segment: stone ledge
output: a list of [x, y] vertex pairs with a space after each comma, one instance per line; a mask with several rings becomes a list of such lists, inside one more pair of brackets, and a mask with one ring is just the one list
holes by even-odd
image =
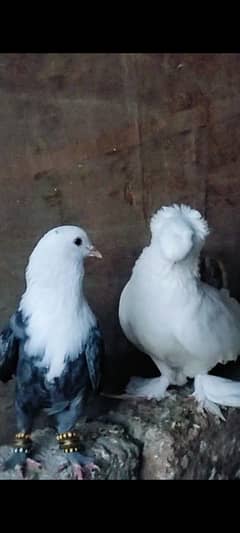
[[[94, 455], [100, 470], [94, 474], [94, 479], [105, 480], [162, 480], [199, 479], [203, 480], [240, 479], [240, 412], [234, 408], [225, 411], [226, 422], [217, 421], [210, 415], [204, 416], [198, 412], [194, 400], [189, 397], [190, 389], [185, 387], [179, 391], [173, 390], [169, 398], [162, 402], [150, 401], [111, 401], [111, 408], [103, 415], [99, 416], [94, 422], [81, 423], [79, 427], [86, 453]], [[37, 430], [33, 435], [37, 448], [35, 458], [42, 460], [43, 468], [37, 476], [38, 480], [55, 479], [72, 479], [69, 468], [58, 474], [57, 468], [64, 460], [58, 449], [52, 429]], [[18, 472], [1, 472], [0, 479], [21, 479]], [[10, 446], [1, 446], [0, 451], [0, 468], [3, 461], [10, 453]]]

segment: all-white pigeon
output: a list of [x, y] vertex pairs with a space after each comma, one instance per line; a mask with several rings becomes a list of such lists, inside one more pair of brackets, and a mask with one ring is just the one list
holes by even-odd
[[150, 245], [145, 248], [136, 262], [130, 279], [123, 290], [120, 298], [119, 313], [120, 324], [127, 338], [139, 349], [149, 355], [161, 373], [160, 377], [150, 379], [132, 378], [127, 387], [126, 392], [132, 395], [160, 399], [165, 398], [169, 384], [183, 386], [189, 378], [194, 378], [194, 395], [200, 408], [213, 413], [219, 417], [224, 418], [218, 405], [240, 407], [240, 384], [231, 380], [207, 374], [219, 363], [226, 363], [237, 358], [240, 353], [240, 304], [231, 297], [226, 289], [218, 290], [201, 281], [198, 268], [200, 252], [209, 231], [208, 225], [199, 212], [185, 205], [175, 205], [163, 207], [152, 217], [150, 226], [152, 235]]

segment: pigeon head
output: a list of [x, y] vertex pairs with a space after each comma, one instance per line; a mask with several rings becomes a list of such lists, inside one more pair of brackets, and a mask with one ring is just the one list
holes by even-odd
[[44, 282], [49, 279], [61, 278], [65, 275], [70, 276], [83, 272], [83, 262], [86, 257], [93, 257], [102, 258], [101, 254], [92, 244], [87, 234], [82, 228], [75, 226], [61, 226], [52, 229], [45, 234], [39, 241], [35, 247], [29, 259], [26, 275], [26, 280], [29, 281], [33, 279]]
[[176, 263], [185, 259], [192, 253], [199, 253], [209, 232], [208, 225], [199, 212], [186, 205], [172, 205], [174, 206], [163, 207], [152, 217], [150, 226], [152, 234], [152, 245], [157, 246], [162, 256], [168, 261], [172, 263]]

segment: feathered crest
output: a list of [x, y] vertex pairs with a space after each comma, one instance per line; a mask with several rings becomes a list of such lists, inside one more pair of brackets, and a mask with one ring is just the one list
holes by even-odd
[[150, 227], [153, 234], [158, 231], [161, 231], [161, 228], [167, 219], [176, 218], [181, 218], [190, 224], [199, 240], [204, 241], [207, 236], [210, 232], [208, 224], [206, 220], [202, 216], [199, 211], [193, 209], [189, 206], [182, 204], [180, 205], [174, 204], [171, 206], [164, 206], [157, 211], [151, 218]]

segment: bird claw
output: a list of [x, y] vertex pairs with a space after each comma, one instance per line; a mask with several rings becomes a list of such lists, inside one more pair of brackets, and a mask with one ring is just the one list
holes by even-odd
[[77, 480], [91, 479], [95, 476], [92, 476], [93, 472], [98, 471], [100, 471], [100, 468], [96, 465], [94, 463], [90, 463], [83, 466], [82, 466], [78, 464], [72, 464], [72, 466], [73, 478]]
[[42, 466], [40, 462], [36, 461], [29, 457], [28, 457], [26, 461], [26, 464], [29, 469], [36, 472], [42, 469]]
[[69, 454], [69, 458], [59, 467], [57, 471], [60, 472], [66, 469], [70, 466], [72, 473], [72, 478], [77, 480], [90, 479], [94, 478], [94, 472], [100, 471], [100, 468], [94, 463], [92, 458], [84, 455], [78, 452]]
[[100, 470], [99, 466], [94, 464], [95, 463], [88, 463], [84, 468], [84, 472], [86, 475], [87, 479], [91, 479], [94, 478], [94, 473], [96, 472], [100, 472]]
[[78, 480], [83, 480], [83, 467], [80, 467], [82, 466], [78, 464], [74, 464], [73, 466], [72, 464], [72, 469], [73, 479]]
[[86, 479], [93, 479], [94, 477], [94, 473], [100, 471], [100, 469], [97, 465], [93, 463], [89, 463], [83, 467], [84, 477]]
[[69, 465], [69, 463], [67, 462], [62, 464], [58, 467], [57, 472], [59, 473], [65, 470], [66, 470]]
[[39, 472], [39, 471], [42, 467], [41, 463], [32, 459], [32, 458], [26, 456], [25, 454], [23, 455], [19, 453], [18, 454], [14, 453], [8, 458], [2, 466], [2, 470], [4, 471], [11, 470], [15, 471], [18, 476], [20, 476], [21, 479], [25, 479], [29, 470], [31, 473], [35, 472]]

